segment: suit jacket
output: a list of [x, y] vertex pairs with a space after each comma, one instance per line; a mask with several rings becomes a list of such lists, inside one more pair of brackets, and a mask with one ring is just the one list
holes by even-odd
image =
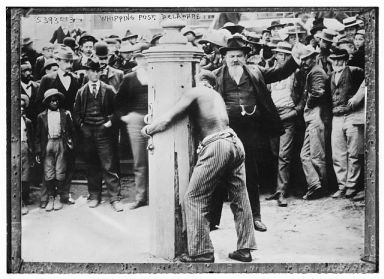
[[27, 138], [28, 150], [31, 156], [32, 154], [33, 156], [35, 148], [34, 147], [34, 130], [32, 121], [26, 117], [25, 118], [26, 132]]
[[363, 69], [357, 67], [347, 66], [346, 67], [341, 74], [337, 85], [335, 82], [335, 72], [333, 72], [330, 79], [331, 81], [331, 88], [333, 111], [333, 115], [340, 115], [352, 112], [353, 111], [361, 108], [365, 105], [361, 102], [359, 106], [353, 109], [347, 105], [349, 99], [353, 97], [359, 89], [361, 84], [365, 77]]
[[306, 122], [313, 120], [319, 116], [323, 122], [329, 121], [331, 114], [331, 103], [330, 90], [329, 85], [328, 76], [324, 70], [320, 65], [316, 64], [312, 67], [312, 69], [307, 73], [304, 91], [306, 103], [304, 111], [304, 117]]
[[48, 89], [55, 88], [60, 92], [64, 94], [65, 99], [61, 107], [66, 110], [73, 111], [73, 107], [76, 94], [81, 85], [77, 76], [71, 73], [71, 82], [70, 87], [66, 90], [59, 77], [57, 72], [55, 72], [50, 74], [44, 75], [40, 82], [40, 86], [36, 100], [37, 105], [40, 109], [39, 108], [39, 112], [43, 112], [44, 108], [42, 101], [44, 97], [44, 94]]
[[[29, 105], [27, 109], [26, 107], [26, 115], [34, 124], [39, 111], [39, 107], [41, 107], [36, 104], [36, 99], [38, 95], [39, 88], [39, 84], [37, 82], [33, 82], [32, 80], [31, 85], [32, 85], [31, 90], [31, 95], [29, 98]], [[21, 94], [23, 94], [27, 95], [27, 94], [22, 86], [20, 86], [21, 90]]]
[[61, 26], [59, 26], [59, 28], [55, 30], [53, 34], [51, 40], [50, 38], [50, 43], [54, 44], [56, 40], [58, 44], [62, 44], [65, 37], [70, 37], [70, 32], [69, 32], [66, 34], [64, 34], [64, 32]]
[[[279, 115], [271, 97], [271, 93], [267, 87], [267, 83], [272, 83], [286, 78], [293, 73], [298, 66], [292, 57], [280, 68], [270, 68], [266, 69], [255, 65], [250, 65], [244, 66], [245, 73], [250, 77], [256, 98], [256, 102], [259, 110], [260, 110], [260, 116], [261, 130], [269, 136], [273, 137], [282, 135], [284, 131]], [[224, 74], [227, 66], [225, 65], [212, 72], [216, 75], [218, 85], [216, 89], [222, 95], [224, 90], [223, 86]]]
[[[86, 112], [87, 104], [87, 96], [90, 92], [88, 83], [80, 88], [77, 93], [76, 96], [73, 114], [75, 124], [78, 128], [81, 127], [84, 121]], [[100, 86], [98, 94], [101, 94], [102, 98], [102, 102], [101, 106], [102, 114], [109, 119], [112, 120], [112, 115], [114, 111], [114, 101], [116, 93], [113, 87], [104, 83], [104, 82], [100, 81]]]
[[33, 71], [33, 75], [35, 80], [40, 80], [44, 74], [42, 71], [43, 68], [45, 63], [45, 59], [44, 56], [39, 56], [36, 60]]
[[[41, 158], [45, 157], [46, 148], [48, 141], [48, 109], [39, 114], [37, 118], [36, 134], [35, 139], [35, 150], [37, 154], [40, 154]], [[60, 114], [60, 118], [61, 134], [64, 144], [65, 151], [69, 149], [69, 148], [73, 149], [74, 136], [73, 121], [70, 112], [63, 109], [59, 109]]]
[[[107, 84], [113, 86], [116, 92], [117, 92], [123, 79], [124, 73], [123, 71], [116, 69], [108, 65], [107, 67], [107, 71], [106, 80], [102, 80]], [[88, 82], [88, 78], [86, 75], [84, 78], [83, 85], [87, 84]]]

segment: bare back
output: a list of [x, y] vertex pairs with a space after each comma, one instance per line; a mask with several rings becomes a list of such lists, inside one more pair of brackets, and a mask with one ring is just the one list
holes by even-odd
[[199, 86], [191, 89], [187, 94], [192, 94], [195, 98], [190, 110], [191, 117], [195, 124], [195, 126], [198, 130], [199, 136], [201, 139], [209, 135], [223, 130], [228, 128], [229, 122], [227, 113], [224, 101], [221, 95], [216, 91], [210, 88], [203, 86]]

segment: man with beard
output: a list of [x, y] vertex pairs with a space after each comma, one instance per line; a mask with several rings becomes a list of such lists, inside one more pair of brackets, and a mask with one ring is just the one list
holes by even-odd
[[[70, 71], [72, 71], [74, 53], [70, 48], [62, 46], [57, 51], [56, 61], [59, 66], [58, 71], [52, 73], [44, 76], [41, 81], [39, 91], [36, 100], [37, 104], [41, 104], [44, 97], [44, 93], [49, 89], [54, 88], [63, 94], [65, 98], [62, 104], [62, 108], [72, 113], [76, 94], [81, 85], [78, 77]], [[75, 150], [70, 150], [67, 155], [68, 157], [68, 166], [66, 172], [65, 181], [61, 197], [61, 202], [69, 204], [74, 204], [74, 200], [70, 196], [70, 190], [71, 182], [74, 170], [75, 160]], [[41, 191], [41, 198], [40, 207], [45, 208], [48, 198], [44, 182]], [[40, 112], [44, 110], [41, 106]]]
[[[255, 229], [259, 231], [267, 231], [266, 227], [261, 221], [259, 193], [258, 161], [262, 160], [259, 153], [265, 142], [268, 141], [268, 136], [280, 136], [283, 131], [281, 121], [266, 84], [271, 83], [287, 78], [300, 65], [298, 57], [300, 50], [300, 46], [295, 46], [292, 52], [292, 57], [281, 68], [273, 68], [267, 69], [256, 66], [246, 65], [246, 55], [251, 49], [245, 46], [245, 40], [240, 36], [234, 36], [228, 39], [227, 46], [220, 48], [220, 52], [224, 58], [226, 63], [220, 68], [213, 72], [217, 77], [217, 91], [222, 94], [227, 108], [230, 124], [243, 143], [246, 155], [245, 165], [247, 178], [247, 188], [252, 211]], [[220, 219], [222, 204], [219, 193], [216, 193], [219, 200], [216, 201], [211, 213], [211, 228], [218, 223]]]
[[311, 46], [307, 46], [305, 53], [301, 56], [302, 64], [302, 69], [306, 74], [306, 80], [304, 88], [304, 92], [306, 100], [304, 110], [304, 118], [306, 127], [303, 146], [301, 152], [301, 157], [303, 168], [307, 182], [307, 192], [302, 199], [313, 199], [317, 198], [321, 195], [323, 187], [327, 185], [326, 167], [325, 134], [325, 127], [330, 115], [329, 109], [331, 108], [329, 93], [327, 89], [327, 81], [328, 77], [322, 67], [316, 63], [316, 52]]
[[348, 52], [344, 49], [337, 49], [329, 56], [332, 59], [334, 71], [331, 76], [332, 110], [333, 115], [332, 124], [332, 148], [333, 166], [336, 173], [339, 189], [332, 197], [335, 198], [343, 198], [341, 197], [351, 198], [357, 194], [359, 190], [359, 177], [361, 174], [363, 164], [361, 157], [363, 147], [364, 131], [364, 90], [359, 90], [364, 80], [364, 70], [360, 68], [347, 65], [349, 56]]

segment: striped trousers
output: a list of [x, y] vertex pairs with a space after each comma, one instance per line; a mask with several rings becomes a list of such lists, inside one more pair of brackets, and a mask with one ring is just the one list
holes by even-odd
[[[245, 158], [245, 154], [243, 145], [231, 128], [204, 139], [199, 148], [198, 158], [191, 177], [188, 189], [184, 198], [184, 206], [187, 230], [188, 248], [189, 256], [196, 256], [208, 253], [213, 253], [214, 249], [209, 234], [210, 233], [209, 222], [207, 218], [212, 200], [212, 195], [216, 187], [228, 187], [228, 191], [230, 200], [230, 207], [234, 216], [235, 226], [237, 234], [237, 249], [256, 249], [252, 214], [246, 186], [245, 167], [244, 162]], [[219, 180], [228, 182], [219, 186]]]

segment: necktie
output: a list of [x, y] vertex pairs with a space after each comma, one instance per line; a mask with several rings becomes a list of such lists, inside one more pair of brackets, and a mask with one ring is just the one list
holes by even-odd
[[96, 83], [93, 83], [92, 86], [92, 90], [93, 88], [92, 93], [95, 98], [96, 98], [97, 91], [97, 87]]
[[70, 73], [69, 72], [65, 72], [63, 76], [65, 77], [68, 76], [70, 77]]
[[31, 88], [32, 84], [30, 82], [30, 84], [26, 86], [26, 90], [27, 89]]

